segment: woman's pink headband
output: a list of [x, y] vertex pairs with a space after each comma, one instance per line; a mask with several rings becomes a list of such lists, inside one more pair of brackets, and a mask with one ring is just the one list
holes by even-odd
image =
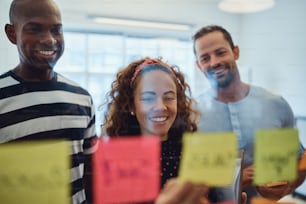
[[173, 76], [175, 76], [174, 72], [171, 67], [167, 64], [158, 59], [153, 59], [147, 58], [149, 59], [145, 59], [141, 64], [137, 66], [133, 75], [130, 82], [130, 85], [132, 85], [132, 84], [138, 75], [141, 70], [142, 70], [149, 65], [156, 64], [158, 64], [162, 66], [163, 67], [164, 67], [170, 71]]

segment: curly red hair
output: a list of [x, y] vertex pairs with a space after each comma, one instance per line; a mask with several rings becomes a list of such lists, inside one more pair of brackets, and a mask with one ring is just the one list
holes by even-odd
[[[186, 82], [183, 74], [176, 65], [165, 67], [161, 64], [155, 64], [158, 66], [149, 65], [139, 72], [135, 79], [134, 75], [136, 68], [149, 58], [143, 58], [130, 64], [117, 73], [115, 81], [112, 82], [111, 90], [107, 95], [107, 101], [108, 113], [105, 117], [104, 123], [102, 125], [102, 134], [110, 136], [120, 136], [139, 135], [141, 134], [139, 124], [135, 116], [130, 114], [131, 107], [133, 107], [134, 99], [134, 89], [140, 78], [146, 71], [159, 69], [171, 75], [175, 82], [177, 89], [177, 108], [178, 112], [175, 120], [168, 133], [168, 138], [176, 139], [180, 140], [184, 132], [193, 132], [197, 130], [197, 121], [199, 117], [199, 113], [193, 108], [195, 102], [191, 97], [191, 91], [189, 86]], [[132, 77], [133, 79], [131, 84]]]

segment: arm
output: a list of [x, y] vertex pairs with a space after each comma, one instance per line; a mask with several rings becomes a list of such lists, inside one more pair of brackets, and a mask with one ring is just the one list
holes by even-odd
[[298, 171], [298, 177], [295, 181], [289, 182], [285, 183], [287, 184], [272, 186], [260, 186], [256, 187], [259, 194], [264, 197], [269, 199], [278, 200], [284, 196], [292, 193], [298, 186], [302, 184], [305, 178], [306, 174], [306, 170], [301, 170], [303, 171]]
[[[209, 188], [205, 185], [199, 185], [193, 184], [189, 182], [179, 182], [176, 177], [168, 180], [155, 202], [155, 204], [206, 204], [210, 204], [209, 199], [208, 201], [207, 197], [209, 191]], [[242, 204], [246, 204], [247, 198], [247, 194], [244, 192], [242, 192], [241, 197], [241, 202]]]
[[205, 198], [208, 192], [208, 187], [204, 185], [195, 185], [189, 182], [181, 182], [179, 181], [175, 178], [168, 180], [163, 189], [155, 202], [155, 204], [191, 204], [189, 203], [198, 204], [208, 204], [208, 202]]
[[86, 198], [88, 204], [89, 204], [93, 203], [92, 180], [92, 155], [85, 155], [84, 158], [84, 182]]
[[243, 169], [242, 181], [242, 185], [243, 189], [245, 187], [251, 186], [253, 182], [254, 173], [254, 169], [252, 165], [249, 166]]

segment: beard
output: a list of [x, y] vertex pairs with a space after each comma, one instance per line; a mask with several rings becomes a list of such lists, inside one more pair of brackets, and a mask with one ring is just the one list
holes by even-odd
[[223, 74], [224, 75], [219, 76], [215, 74], [215, 72], [214, 68], [210, 69], [213, 71], [208, 71], [206, 74], [206, 76], [210, 82], [213, 87], [218, 88], [225, 88], [229, 86], [234, 80], [236, 76], [236, 73], [234, 69], [228, 64], [226, 64], [224, 69], [227, 71]]

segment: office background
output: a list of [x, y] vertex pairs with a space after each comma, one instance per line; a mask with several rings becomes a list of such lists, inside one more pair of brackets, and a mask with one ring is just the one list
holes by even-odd
[[[97, 109], [97, 116], [99, 124], [102, 119], [104, 95], [110, 88], [110, 84], [116, 72], [132, 60], [147, 56], [155, 57], [162, 56], [170, 63], [178, 65], [186, 75], [194, 96], [198, 94], [209, 86], [205, 78], [195, 66], [191, 38], [195, 31], [202, 26], [210, 24], [219, 24], [230, 31], [236, 44], [240, 47], [240, 58], [238, 62], [242, 77], [246, 81], [266, 88], [278, 94], [283, 95], [292, 107], [296, 117], [302, 119], [306, 117], [306, 54], [306, 11], [306, 0], [275, 0], [275, 6], [270, 9], [256, 13], [242, 14], [227, 13], [220, 10], [217, 6], [220, 0], [158, 0], [154, 1], [132, 0], [56, 0], [62, 12], [62, 18], [64, 26], [66, 45], [65, 53], [56, 66], [57, 71], [77, 81], [93, 95]], [[10, 0], [1, 0], [0, 5], [0, 73], [13, 68], [18, 62], [17, 49], [7, 40], [4, 30], [4, 26], [8, 21], [8, 15]], [[172, 22], [190, 25], [190, 30], [180, 31], [164, 29], [138, 28], [125, 26], [117, 26], [94, 23], [90, 17], [97, 16], [164, 22]], [[304, 142], [306, 135], [302, 135]], [[306, 134], [303, 129], [302, 133]]]

